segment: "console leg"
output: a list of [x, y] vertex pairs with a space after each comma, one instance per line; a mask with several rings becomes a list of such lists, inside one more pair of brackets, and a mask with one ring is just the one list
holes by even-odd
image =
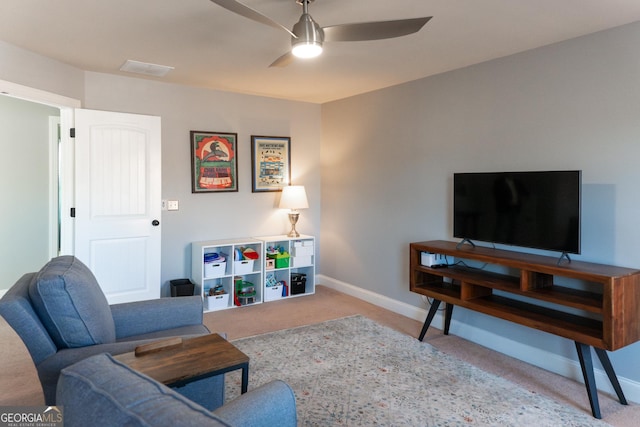
[[441, 302], [440, 300], [434, 299], [432, 303], [429, 311], [420, 334], [419, 336], [419, 340], [422, 341], [438, 309]]
[[445, 318], [444, 335], [448, 335], [452, 316], [453, 309], [454, 305], [449, 303], [445, 303]]
[[590, 349], [592, 348], [588, 345], [583, 344], [576, 341], [575, 344], [581, 367], [586, 388], [590, 403], [593, 416], [598, 419], [601, 419], [601, 415], [599, 405], [592, 360]]
[[605, 350], [593, 347], [602, 364], [602, 365], [618, 397], [621, 404], [626, 405], [628, 404], [621, 387], [614, 370], [612, 365]]

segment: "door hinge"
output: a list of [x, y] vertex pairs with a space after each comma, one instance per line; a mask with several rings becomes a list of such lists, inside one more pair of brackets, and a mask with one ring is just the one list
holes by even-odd
[[71, 138], [75, 138], [75, 128], [70, 128], [70, 136]]
[[75, 207], [71, 207], [73, 208], [70, 208], [70, 217], [75, 218], [76, 214], [76, 210]]

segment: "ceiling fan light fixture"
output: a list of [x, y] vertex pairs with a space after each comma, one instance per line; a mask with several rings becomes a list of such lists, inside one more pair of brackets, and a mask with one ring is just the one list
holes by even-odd
[[293, 30], [295, 37], [292, 37], [292, 54], [297, 57], [302, 58], [312, 58], [320, 55], [323, 49], [322, 46], [324, 39], [324, 33], [322, 29], [312, 18], [309, 14], [305, 13], [300, 17], [300, 20], [294, 25]]
[[319, 56], [322, 53], [323, 49], [321, 44], [310, 42], [305, 42], [299, 43], [293, 45], [292, 52], [293, 55], [299, 58], [311, 58]]

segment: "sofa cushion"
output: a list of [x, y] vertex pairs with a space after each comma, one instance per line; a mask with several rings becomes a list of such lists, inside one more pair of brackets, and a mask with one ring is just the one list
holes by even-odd
[[36, 312], [58, 348], [74, 348], [115, 342], [115, 326], [108, 302], [95, 277], [86, 265], [73, 256], [61, 256], [53, 259], [44, 266], [32, 280], [29, 286], [29, 294]]
[[165, 386], [113, 359], [110, 355], [100, 354], [83, 360], [61, 371], [58, 387], [56, 404], [64, 406], [65, 425], [136, 426], [229, 426], [226, 422], [204, 408], [192, 402]]

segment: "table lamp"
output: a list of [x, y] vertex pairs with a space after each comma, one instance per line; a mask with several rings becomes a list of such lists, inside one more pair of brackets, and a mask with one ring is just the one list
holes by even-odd
[[296, 230], [295, 226], [299, 218], [299, 214], [298, 210], [308, 208], [308, 203], [304, 186], [300, 185], [292, 185], [283, 187], [279, 208], [284, 209], [290, 209], [289, 218], [292, 228], [288, 235], [290, 237], [299, 237], [300, 235]]

